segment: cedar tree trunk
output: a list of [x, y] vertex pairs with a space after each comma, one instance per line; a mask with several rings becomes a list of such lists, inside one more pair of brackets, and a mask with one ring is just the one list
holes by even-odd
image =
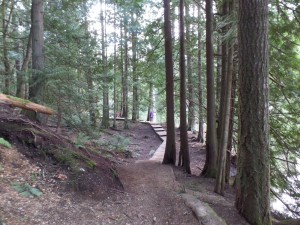
[[268, 81], [268, 1], [264, 0], [247, 1], [239, 0], [238, 23], [239, 59], [239, 128], [238, 161], [236, 204], [238, 210], [246, 219], [252, 225], [270, 225], [270, 165], [269, 142]]
[[165, 56], [166, 78], [166, 93], [167, 115], [167, 134], [166, 147], [163, 162], [163, 164], [171, 164], [175, 165], [176, 161], [176, 154], [175, 133], [174, 110], [174, 85], [173, 76], [174, 78], [173, 69], [172, 43], [171, 25], [170, 20], [170, 0], [164, 0], [164, 23], [165, 45]]

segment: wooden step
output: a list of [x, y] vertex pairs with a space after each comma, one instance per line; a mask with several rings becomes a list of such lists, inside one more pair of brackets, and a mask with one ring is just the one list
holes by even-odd
[[156, 128], [162, 128], [162, 126], [160, 125], [155, 125], [153, 124], [151, 125], [153, 129]]
[[167, 136], [167, 132], [165, 131], [158, 131], [160, 132], [155, 132], [160, 136]]
[[163, 128], [154, 128], [155, 133], [156, 132], [165, 131]]

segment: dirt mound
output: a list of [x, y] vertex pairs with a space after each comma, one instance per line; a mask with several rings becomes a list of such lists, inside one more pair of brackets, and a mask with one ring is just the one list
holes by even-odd
[[3, 137], [16, 147], [18, 151], [25, 155], [32, 163], [38, 166], [43, 173], [43, 177], [38, 174], [37, 179], [41, 179], [41, 184], [46, 186], [52, 183], [56, 183], [56, 188], [60, 191], [67, 191], [74, 190], [84, 196], [88, 196], [93, 198], [100, 199], [105, 198], [113, 189], [122, 190], [122, 186], [117, 177], [112, 163], [107, 159], [101, 156], [97, 151], [93, 151], [80, 147], [76, 147], [71, 141], [56, 133], [47, 127], [35, 122], [31, 121], [25, 117], [19, 114], [15, 114], [9, 107], [1, 107], [0, 116], [0, 137]]

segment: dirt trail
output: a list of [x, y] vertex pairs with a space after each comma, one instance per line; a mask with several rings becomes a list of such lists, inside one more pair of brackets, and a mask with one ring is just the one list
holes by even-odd
[[[134, 210], [129, 217], [131, 217], [133, 221], [129, 221], [129, 224], [173, 224], [184, 225], [189, 224], [191, 225], [200, 223], [197, 220], [192, 214], [190, 209], [185, 206], [183, 200], [179, 197], [180, 188], [178, 184], [175, 180], [175, 176], [171, 167], [167, 165], [163, 165], [157, 162], [144, 160], [142, 161], [137, 161], [136, 163], [122, 166], [118, 169], [120, 178], [128, 195], [132, 197], [131, 206], [135, 206]], [[140, 218], [137, 221], [132, 218]]]
[[[234, 208], [234, 190], [228, 189], [225, 198], [213, 193], [213, 180], [183, 173], [180, 168], [162, 164], [156, 161], [149, 160], [154, 152], [162, 143], [149, 125], [139, 123], [131, 124], [131, 130], [122, 130], [121, 122], [118, 129], [108, 131], [114, 135], [101, 135], [101, 141], [111, 143], [111, 139], [120, 135], [129, 140], [129, 149], [133, 158], [117, 153], [112, 159], [116, 164], [119, 177], [124, 186], [124, 191], [111, 186], [109, 192], [102, 188], [107, 180], [100, 180], [97, 190], [106, 194], [102, 199], [95, 198], [92, 191], [82, 195], [77, 192], [63, 190], [63, 182], [53, 178], [52, 174], [47, 172], [44, 163], [36, 163], [29, 160], [15, 148], [10, 149], [0, 148], [0, 224], [15, 225], [38, 225], [42, 224], [53, 225], [130, 225], [199, 225], [198, 221], [180, 196], [183, 191], [194, 195], [213, 206], [217, 213], [224, 217], [228, 225], [234, 225], [245, 224]], [[37, 185], [44, 194], [39, 198], [25, 198], [18, 194], [10, 185], [15, 182], [26, 182]], [[205, 152], [199, 143], [190, 142], [191, 165], [193, 174], [199, 174], [205, 160]], [[226, 200], [226, 207], [222, 202], [218, 200]], [[91, 178], [90, 182], [93, 183], [95, 179]], [[63, 172], [58, 169], [58, 173]]]

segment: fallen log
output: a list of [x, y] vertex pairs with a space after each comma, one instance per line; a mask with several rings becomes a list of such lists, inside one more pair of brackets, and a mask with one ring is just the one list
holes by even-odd
[[55, 112], [51, 108], [38, 104], [31, 102], [31, 101], [20, 98], [18, 98], [13, 96], [7, 95], [0, 93], [0, 102], [7, 104], [13, 107], [17, 107], [22, 109], [29, 110], [36, 112], [45, 114], [49, 115], [53, 115]]

